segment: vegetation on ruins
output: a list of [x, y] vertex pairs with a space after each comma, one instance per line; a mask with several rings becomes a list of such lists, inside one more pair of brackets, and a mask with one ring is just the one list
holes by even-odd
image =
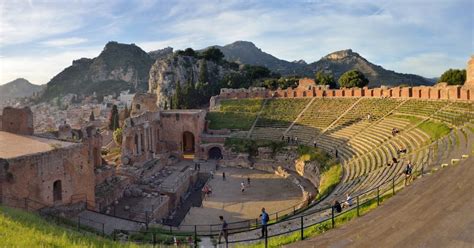
[[346, 72], [340, 77], [338, 81], [341, 88], [348, 88], [357, 87], [361, 88], [367, 86], [369, 82], [368, 80], [363, 73], [357, 70], [351, 70]]
[[118, 109], [116, 105], [113, 105], [110, 116], [109, 121], [109, 130], [115, 131], [116, 129], [120, 127], [119, 124], [119, 116]]
[[289, 77], [272, 78], [264, 80], [262, 84], [260, 85], [264, 87], [273, 90], [280, 88], [280, 89], [295, 88], [298, 86], [300, 77], [294, 76], [287, 76]]
[[122, 128], [117, 128], [113, 133], [113, 138], [114, 142], [118, 145], [122, 145], [123, 133], [123, 132]]
[[242, 153], [247, 153], [251, 156], [254, 156], [258, 155], [258, 147], [267, 147], [271, 149], [273, 155], [280, 151], [286, 146], [285, 142], [276, 141], [262, 140], [256, 140], [240, 138], [227, 138], [225, 141], [225, 147], [230, 148], [233, 152]]
[[1, 237], [0, 242], [2, 246], [11, 247], [35, 247], [39, 246], [46, 247], [138, 247], [138, 245], [127, 243], [122, 243], [114, 242], [108, 239], [103, 238], [91, 233], [80, 233], [72, 230], [64, 226], [51, 223], [35, 214], [16, 209], [0, 206], [0, 229]]
[[448, 85], [463, 85], [466, 80], [466, 71], [465, 69], [461, 70], [457, 69], [449, 69], [443, 73], [437, 83], [444, 82], [448, 83]]
[[329, 85], [331, 89], [332, 88], [336, 88], [336, 82], [333, 77], [332, 74], [326, 73], [323, 71], [318, 71], [315, 75], [315, 83], [318, 85]]
[[432, 141], [438, 140], [440, 138], [448, 134], [451, 130], [446, 124], [439, 122], [429, 121], [425, 121], [418, 126], [421, 130], [430, 136]]

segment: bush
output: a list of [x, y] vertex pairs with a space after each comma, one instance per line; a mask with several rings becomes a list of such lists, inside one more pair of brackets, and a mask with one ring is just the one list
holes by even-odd
[[441, 82], [445, 82], [449, 84], [447, 85], [463, 85], [466, 80], [466, 70], [453, 69], [449, 69], [443, 73], [438, 81], [438, 83]]
[[357, 87], [361, 88], [367, 86], [369, 82], [367, 78], [365, 77], [363, 73], [357, 70], [346, 71], [338, 80], [339, 81], [340, 87], [351, 88], [353, 87]]

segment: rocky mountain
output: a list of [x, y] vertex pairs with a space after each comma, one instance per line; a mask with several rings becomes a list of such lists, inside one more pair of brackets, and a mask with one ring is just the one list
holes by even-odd
[[173, 48], [172, 47], [168, 47], [161, 49], [153, 51], [152, 51], [148, 53], [150, 57], [154, 60], [156, 60], [164, 58], [173, 54]]
[[134, 44], [123, 44], [115, 42], [108, 42], [98, 57], [92, 59], [84, 58], [73, 61], [72, 65], [68, 67], [54, 77], [48, 82], [44, 93], [42, 97], [43, 100], [49, 100], [57, 96], [69, 93], [91, 95], [94, 91], [99, 96], [108, 94], [117, 93], [122, 90], [129, 89], [133, 91], [147, 91], [148, 85], [149, 71], [154, 60], [150, 55]]
[[44, 85], [36, 85], [31, 83], [27, 80], [23, 78], [19, 78], [3, 85], [0, 85], [0, 99], [3, 100], [7, 100], [16, 98], [29, 97], [36, 93], [40, 92], [44, 87]]
[[160, 59], [155, 61], [150, 70], [149, 87], [149, 92], [157, 94], [157, 103], [160, 108], [165, 108], [165, 106], [169, 106], [171, 97], [174, 93], [178, 82], [182, 86], [188, 83], [196, 84], [199, 81], [204, 81], [209, 83], [209, 87], [216, 86], [226, 74], [232, 71], [225, 63], [220, 63], [191, 56], [176, 55]]
[[283, 75], [298, 75], [303, 74], [305, 71], [304, 65], [303, 67], [301, 63], [296, 63], [283, 60], [279, 59], [272, 55], [262, 51], [261, 49], [255, 46], [252, 42], [244, 41], [236, 41], [236, 42], [223, 46], [212, 46], [220, 49], [224, 54], [226, 60], [243, 64], [258, 65], [264, 66], [268, 68], [274, 72], [279, 73]]
[[394, 86], [402, 84], [413, 85], [432, 84], [431, 80], [412, 74], [407, 74], [399, 73], [389, 70], [387, 70], [380, 66], [371, 63], [357, 53], [354, 52], [350, 49], [331, 53], [325, 56], [318, 61], [315, 62], [308, 65], [312, 72], [323, 71], [333, 74], [334, 78], [339, 78], [345, 71], [356, 69], [362, 72], [369, 80], [369, 87], [374, 87], [382, 85], [387, 85]]
[[319, 60], [315, 62], [307, 64], [304, 60], [295, 61], [291, 62], [279, 59], [263, 51], [250, 42], [246, 41], [238, 41], [231, 44], [223, 46], [217, 46], [224, 54], [226, 60], [236, 62], [254, 65], [261, 65], [266, 67], [275, 72], [285, 75], [298, 75], [302, 76], [313, 77], [316, 72], [322, 70], [331, 73], [337, 79], [345, 72], [349, 70], [356, 69], [364, 73], [369, 78], [369, 87], [374, 87], [382, 85], [394, 85], [405, 84], [412, 85], [433, 84], [432, 80], [424, 78], [419, 75], [398, 73], [390, 70], [385, 69], [368, 61], [357, 53], [349, 49], [330, 53]]

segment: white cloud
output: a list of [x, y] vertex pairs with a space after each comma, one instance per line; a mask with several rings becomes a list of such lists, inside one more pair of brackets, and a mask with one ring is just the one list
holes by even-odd
[[465, 58], [454, 57], [448, 54], [442, 53], [423, 53], [407, 57], [395, 62], [386, 64], [388, 68], [394, 69], [401, 72], [417, 74], [426, 77], [430, 78], [435, 77], [439, 77], [445, 71], [451, 68], [456, 69], [465, 69], [468, 59], [469, 61], [469, 56], [467, 53]]
[[73, 60], [85, 57], [93, 58], [99, 54], [103, 47], [86, 47], [84, 48], [76, 49], [47, 56], [42, 56], [35, 54], [24, 56], [12, 56], [10, 57], [6, 56], [0, 59], [0, 84], [6, 83], [20, 77], [26, 78], [26, 79], [35, 84], [45, 84], [54, 76], [67, 67], [71, 65]]
[[87, 42], [87, 39], [83, 38], [75, 37], [70, 37], [72, 38], [55, 39], [42, 42], [43, 45], [51, 47], [62, 47], [67, 46], [76, 45]]

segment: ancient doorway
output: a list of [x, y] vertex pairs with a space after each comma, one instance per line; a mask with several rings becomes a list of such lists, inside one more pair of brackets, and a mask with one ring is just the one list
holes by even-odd
[[62, 187], [61, 180], [58, 180], [53, 183], [53, 200], [54, 202], [58, 202], [62, 201]]
[[211, 147], [213, 148], [209, 149], [208, 154], [209, 159], [221, 159], [222, 157], [222, 152], [220, 148], [218, 147]]
[[194, 135], [190, 132], [187, 131], [183, 133], [183, 152], [186, 153], [194, 153], [195, 151]]

